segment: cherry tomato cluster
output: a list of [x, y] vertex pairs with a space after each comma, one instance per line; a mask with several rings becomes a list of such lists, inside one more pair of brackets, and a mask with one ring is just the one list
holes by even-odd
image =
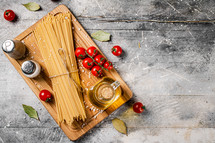
[[109, 70], [111, 70], [113, 68], [113, 64], [109, 61], [108, 61], [100, 54], [99, 53], [97, 49], [93, 46], [89, 47], [86, 51], [84, 48], [80, 47], [76, 48], [75, 53], [76, 57], [79, 58], [83, 59], [83, 63], [82, 61], [83, 66], [87, 69], [91, 69], [91, 73], [95, 76], [98, 77], [102, 75], [102, 69]]

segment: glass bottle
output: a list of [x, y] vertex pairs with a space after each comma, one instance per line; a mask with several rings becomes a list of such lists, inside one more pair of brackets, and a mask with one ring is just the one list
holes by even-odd
[[26, 47], [25, 46], [21, 41], [15, 40], [7, 40], [3, 43], [2, 48], [2, 50], [6, 53], [12, 58], [17, 59], [21, 59], [24, 55], [26, 51]]
[[99, 81], [96, 85], [92, 87], [87, 90], [87, 93], [89, 100], [93, 106], [94, 106], [99, 109], [104, 110], [106, 109], [112, 104], [120, 97], [122, 92], [121, 90], [120, 83], [118, 81], [114, 81], [114, 80], [108, 77], [104, 77], [101, 81]]

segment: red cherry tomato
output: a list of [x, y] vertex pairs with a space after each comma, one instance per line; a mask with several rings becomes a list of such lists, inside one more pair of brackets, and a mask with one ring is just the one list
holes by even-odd
[[133, 111], [137, 113], [141, 113], [145, 110], [145, 106], [140, 102], [136, 102], [133, 106]]
[[87, 53], [92, 57], [94, 57], [98, 54], [98, 50], [93, 46], [92, 46], [87, 49]]
[[112, 49], [112, 54], [116, 56], [120, 56], [122, 53], [122, 48], [121, 47], [117, 45], [118, 46], [114, 46]]
[[109, 70], [110, 70], [114, 67], [113, 66], [112, 62], [108, 61], [104, 63], [103, 67]]
[[102, 55], [98, 55], [93, 59], [96, 61], [95, 64], [98, 65], [96, 62], [97, 62], [101, 65], [103, 65], [104, 64], [106, 60], [105, 59]]
[[77, 58], [82, 58], [82, 59], [86, 57], [86, 53], [84, 52], [87, 50], [83, 49], [85, 48], [80, 47], [76, 48], [75, 53], [75, 54]]
[[91, 73], [95, 76], [98, 77], [102, 75], [102, 68], [99, 66], [95, 66], [91, 69]]
[[4, 13], [4, 18], [9, 21], [10, 21], [14, 20], [15, 16], [15, 13], [11, 10], [6, 10]]
[[84, 59], [82, 63], [85, 68], [87, 69], [91, 69], [93, 67], [94, 63], [92, 59], [88, 57]]
[[39, 95], [39, 96], [42, 101], [46, 101], [46, 102], [50, 101], [52, 97], [51, 93], [47, 90], [42, 90]]

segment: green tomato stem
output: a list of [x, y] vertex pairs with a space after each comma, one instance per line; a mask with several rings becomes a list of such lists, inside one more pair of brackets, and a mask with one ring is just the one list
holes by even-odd
[[103, 69], [107, 71], [109, 70], [105, 68], [101, 65], [101, 64], [94, 60], [94, 58], [90, 56], [87, 52], [87, 51], [84, 52], [96, 63]]
[[51, 101], [51, 98], [47, 98], [45, 102], [47, 102]]
[[8, 15], [10, 12], [11, 11], [6, 11], [6, 15]]

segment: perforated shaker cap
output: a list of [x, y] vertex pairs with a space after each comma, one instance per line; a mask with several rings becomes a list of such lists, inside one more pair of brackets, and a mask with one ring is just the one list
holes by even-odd
[[23, 73], [28, 74], [33, 74], [35, 72], [36, 68], [36, 66], [34, 62], [30, 61], [26, 61], [22, 64], [21, 68]]
[[2, 48], [4, 52], [8, 53], [12, 52], [15, 46], [14, 42], [11, 40], [7, 40], [2, 44]]

